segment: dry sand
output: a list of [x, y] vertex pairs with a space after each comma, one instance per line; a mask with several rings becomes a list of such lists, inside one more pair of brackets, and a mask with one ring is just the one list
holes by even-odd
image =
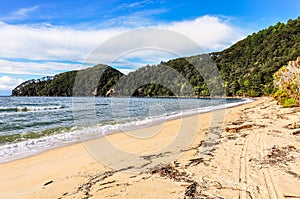
[[82, 143], [51, 150], [38, 155], [0, 165], [0, 198], [123, 198], [215, 198], [300, 198], [300, 124], [300, 108], [294, 108], [286, 109], [279, 106], [271, 98], [259, 98], [254, 102], [226, 110], [226, 118], [223, 110], [165, 122], [161, 124], [133, 131], [120, 133]]

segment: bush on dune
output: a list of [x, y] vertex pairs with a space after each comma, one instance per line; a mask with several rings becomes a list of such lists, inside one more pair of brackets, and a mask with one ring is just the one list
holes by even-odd
[[286, 107], [299, 106], [300, 104], [300, 57], [295, 61], [291, 61], [288, 65], [283, 67], [277, 71], [274, 75], [274, 85], [277, 89], [277, 90], [274, 95], [274, 98], [281, 104]]

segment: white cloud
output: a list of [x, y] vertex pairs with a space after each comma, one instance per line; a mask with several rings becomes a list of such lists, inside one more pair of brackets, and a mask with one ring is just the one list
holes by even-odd
[[145, 0], [143, 1], [139, 1], [127, 4], [123, 4], [116, 9], [116, 10], [125, 9], [132, 8], [136, 8], [134, 9], [144, 7], [145, 4], [149, 4], [153, 3], [153, 2], [149, 0]]
[[96, 28], [97, 27], [122, 27], [126, 27], [126, 29], [139, 28], [154, 26], [154, 24], [157, 24], [157, 22], [152, 20], [151, 16], [162, 14], [167, 12], [168, 10], [169, 9], [165, 9], [160, 8], [156, 9], [146, 10], [134, 12], [130, 15], [121, 15], [104, 21], [99, 23], [100, 24], [94, 24]]
[[38, 9], [40, 7], [38, 6], [35, 6], [27, 8], [22, 8], [18, 10], [13, 13], [13, 16], [18, 17], [27, 17], [28, 15], [29, 14], [34, 11]]
[[133, 71], [129, 69], [119, 69], [119, 71], [126, 75], [130, 73], [131, 72]]
[[59, 62], [44, 62], [40, 63], [32, 62], [27, 62], [9, 61], [0, 59], [0, 73], [5, 74], [16, 74], [37, 75], [41, 75], [45, 76], [49, 75], [51, 76], [57, 74], [57, 71], [65, 70], [68, 71], [73, 70], [77, 70], [85, 68], [86, 66], [79, 64], [57, 63]]
[[0, 26], [0, 40], [2, 46], [0, 52], [0, 57], [15, 58], [35, 59], [58, 60], [83, 60], [88, 54], [92, 50], [100, 43], [117, 33], [115, 30], [95, 31], [87, 31], [77, 30], [59, 27], [39, 27], [41, 28], [33, 27], [2, 24]]
[[204, 16], [197, 18], [194, 20], [175, 22], [171, 24], [165, 24], [161, 25], [161, 27], [180, 33], [188, 37], [196, 42], [200, 46], [205, 49], [210, 51], [215, 50], [219, 50], [230, 45], [240, 39], [244, 37], [243, 32], [239, 29], [228, 24], [220, 18], [211, 16]]
[[9, 15], [4, 17], [1, 17], [0, 20], [6, 21], [15, 20], [20, 20], [28, 18], [30, 15], [31, 14], [38, 10], [40, 7], [41, 6], [37, 5], [36, 6], [24, 8], [21, 8], [15, 11]]
[[14, 78], [7, 76], [0, 76], [0, 91], [5, 91], [14, 89], [14, 88], [23, 82], [24, 82], [24, 80], [19, 78], [17, 79], [18, 78]]
[[[71, 70], [79, 68], [83, 66], [78, 65], [59, 63], [50, 61], [41, 63], [31, 62], [9, 61], [5, 61], [5, 59], [21, 58], [31, 60], [57, 60], [84, 61], [93, 51], [97, 46], [118, 34], [133, 29], [126, 27], [95, 30], [85, 29], [80, 30], [73, 28], [46, 26], [9, 25], [5, 23], [0, 23], [0, 44], [1, 42], [0, 55], [0, 70], [1, 73], [36, 74], [42, 74], [54, 72], [60, 70]], [[153, 28], [160, 28], [170, 30], [184, 35], [194, 41], [200, 46], [207, 51], [216, 51], [227, 47], [244, 36], [244, 34], [240, 29], [229, 24], [225, 21], [218, 17], [210, 16], [204, 16], [192, 20], [180, 21], [169, 23], [163, 23], [156, 25], [152, 25]], [[149, 62], [159, 60], [158, 54], [147, 57], [147, 54], [139, 53], [140, 58]], [[174, 41], [174, 46], [183, 51], [190, 52], [187, 45], [178, 41]], [[103, 63], [110, 63], [112, 58], [109, 50], [102, 53]], [[26, 14], [34, 9], [30, 10], [20, 10], [19, 15]], [[131, 42], [135, 38], [129, 38], [127, 45], [136, 45]], [[117, 42], [114, 49], [122, 48]]]

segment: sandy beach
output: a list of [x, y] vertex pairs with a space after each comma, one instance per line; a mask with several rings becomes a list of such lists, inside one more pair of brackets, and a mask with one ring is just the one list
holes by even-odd
[[64, 198], [152, 198], [259, 198], [300, 198], [300, 108], [283, 108], [270, 98], [258, 98], [253, 102], [236, 107], [164, 122], [164, 123], [132, 131], [113, 134], [105, 137], [55, 149], [30, 157], [6, 163], [0, 165], [1, 176], [0, 185], [0, 198]]

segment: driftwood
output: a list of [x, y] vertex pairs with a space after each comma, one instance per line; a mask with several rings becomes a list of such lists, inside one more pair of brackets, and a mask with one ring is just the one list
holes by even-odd
[[292, 132], [292, 135], [296, 135], [300, 134], [300, 130], [299, 130]]
[[54, 182], [52, 181], [54, 180], [52, 180], [47, 182], [42, 186], [46, 186]]
[[201, 164], [199, 163], [204, 163], [204, 162], [203, 158], [196, 158], [194, 159], [190, 159], [188, 164], [185, 166], [192, 166], [190, 165], [195, 166]]
[[117, 180], [112, 180], [114, 181], [111, 181], [104, 183], [99, 184], [99, 186], [107, 185], [108, 184], [115, 183], [116, 181]]
[[300, 126], [297, 122], [293, 122], [293, 123], [283, 126], [283, 128], [290, 129], [291, 129], [291, 130], [300, 128]]
[[284, 195], [285, 198], [300, 198], [300, 196], [288, 195]]
[[228, 132], [234, 133], [239, 131], [243, 129], [251, 128], [254, 126], [252, 125], [242, 125], [244, 126], [230, 128], [228, 127], [225, 128], [225, 131]]
[[285, 172], [291, 175], [296, 178], [300, 179], [300, 175], [292, 171], [288, 170]]

